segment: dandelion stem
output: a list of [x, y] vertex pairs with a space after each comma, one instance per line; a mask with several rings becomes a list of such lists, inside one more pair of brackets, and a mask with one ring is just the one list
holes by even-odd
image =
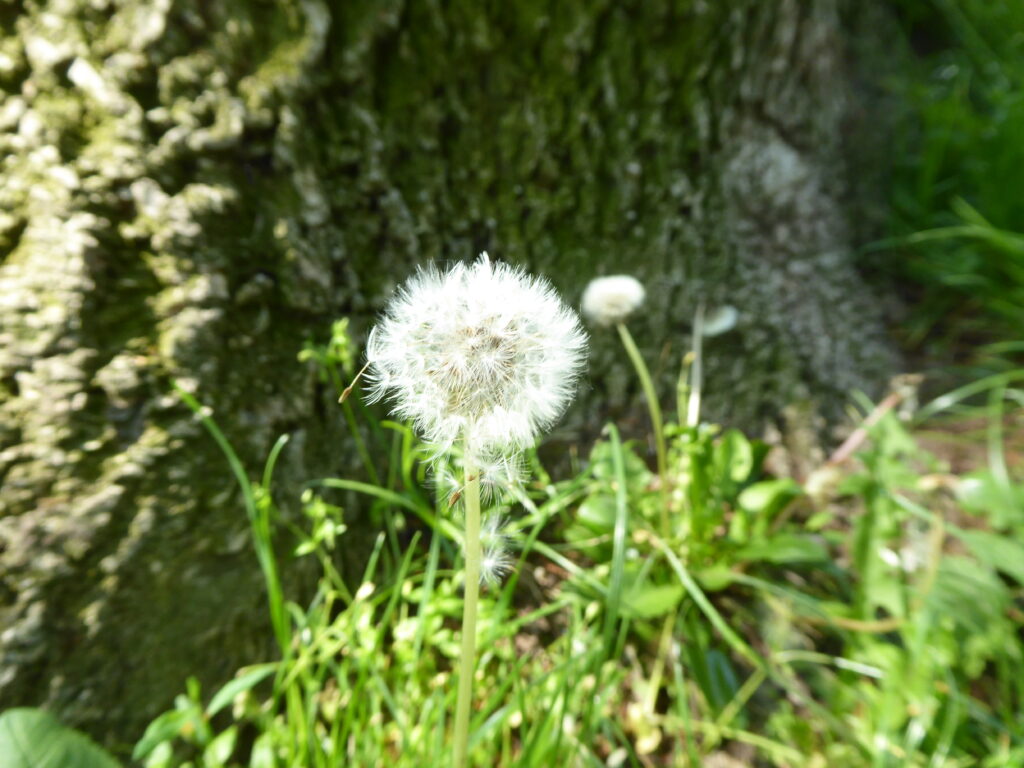
[[479, 471], [468, 459], [465, 463], [466, 485], [464, 496], [465, 514], [465, 577], [461, 651], [459, 667], [459, 683], [454, 736], [454, 768], [463, 768], [466, 764], [473, 677], [475, 668], [476, 627], [481, 555], [480, 534], [480, 500]]
[[702, 300], [698, 305], [694, 318], [693, 345], [693, 360], [690, 375], [689, 400], [687, 409], [686, 426], [692, 428], [697, 428], [700, 418], [700, 409], [703, 381], [702, 340], [703, 336], [704, 305]]
[[668, 505], [669, 496], [666, 451], [661, 410], [656, 392], [648, 369], [625, 323], [618, 323], [617, 328], [623, 344], [640, 380], [646, 399], [654, 433], [657, 467], [662, 495], [661, 516], [661, 535], [666, 538], [671, 538]]

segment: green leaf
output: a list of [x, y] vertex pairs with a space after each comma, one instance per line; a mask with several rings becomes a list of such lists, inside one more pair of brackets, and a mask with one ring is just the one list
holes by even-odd
[[701, 632], [692, 630], [688, 632], [688, 641], [682, 646], [690, 661], [688, 665], [695, 681], [703, 693], [708, 703], [715, 712], [720, 712], [735, 695], [739, 687], [736, 674], [727, 656], [716, 648], [709, 646], [709, 638]]
[[699, 581], [701, 586], [707, 591], [718, 591], [726, 588], [734, 582], [734, 574], [731, 568], [724, 564], [718, 564], [703, 569], [694, 574]]
[[779, 564], [810, 563], [827, 561], [830, 557], [827, 548], [820, 538], [794, 533], [782, 533], [769, 539], [756, 541], [742, 548], [736, 555], [738, 559], [750, 561], [761, 561]]
[[610, 537], [609, 531], [599, 535], [592, 529], [583, 525], [577, 524], [571, 524], [564, 530], [562, 535], [565, 541], [589, 553], [596, 553], [599, 548], [594, 546], [594, 541], [601, 540], [607, 542]]
[[264, 732], [258, 737], [253, 744], [250, 761], [250, 768], [274, 768], [276, 763], [273, 745], [272, 734], [268, 732]]
[[278, 665], [275, 662], [251, 666], [248, 671], [227, 683], [212, 699], [206, 709], [207, 716], [212, 717], [229, 704], [241, 693], [249, 690], [270, 675], [276, 671]]
[[219, 767], [225, 765], [233, 753], [237, 737], [237, 726], [231, 726], [220, 734], [208, 745], [203, 754], [203, 760], [210, 768]]
[[683, 587], [677, 583], [667, 585], [643, 585], [635, 586], [625, 593], [621, 612], [635, 618], [652, 618], [664, 615], [678, 604], [684, 593]]
[[980, 561], [1014, 578], [1024, 585], [1024, 544], [1008, 537], [990, 531], [972, 530], [963, 532], [960, 537]]
[[734, 697], [739, 687], [737, 676], [727, 656], [718, 649], [710, 648], [706, 655], [705, 661], [707, 666], [708, 676], [707, 676], [709, 700], [714, 703], [716, 710], [720, 712], [727, 702]]
[[989, 470], [964, 476], [957, 489], [957, 497], [966, 509], [985, 516], [997, 527], [1011, 526], [1024, 523], [1024, 486], [1007, 485], [998, 481]]
[[614, 528], [617, 505], [614, 497], [603, 493], [595, 493], [588, 496], [580, 505], [577, 512], [578, 521], [593, 531], [599, 533], [609, 532]]
[[142, 737], [133, 750], [132, 759], [137, 760], [147, 757], [160, 743], [173, 741], [181, 734], [188, 724], [193, 723], [197, 717], [197, 713], [190, 709], [176, 709], [165, 712], [150, 723]]
[[951, 623], [957, 648], [957, 664], [970, 676], [978, 675], [992, 659], [1005, 654], [1018, 642], [1015, 638], [1017, 628], [1006, 614], [1012, 600], [1010, 591], [996, 573], [973, 558], [951, 555], [942, 558], [934, 585], [928, 597], [931, 609]]
[[3, 768], [119, 768], [119, 763], [85, 735], [63, 725], [52, 715], [42, 710], [29, 708], [16, 708], [5, 711], [0, 717], [0, 755]]
[[[653, 476], [642, 459], [634, 452], [629, 444], [622, 444], [620, 447], [629, 494], [634, 494], [642, 492], [649, 486]], [[616, 481], [615, 458], [613, 454], [613, 446], [608, 442], [600, 442], [595, 445], [590, 457], [593, 477], [602, 483], [611, 485]]]
[[782, 478], [758, 482], [741, 491], [738, 501], [741, 507], [751, 513], [771, 516], [780, 510], [794, 498], [802, 493], [800, 486], [790, 478]]
[[163, 742], [153, 749], [146, 760], [145, 764], [145, 768], [171, 768], [174, 764], [174, 753], [172, 745], [168, 742]]
[[754, 467], [754, 452], [751, 444], [743, 434], [737, 430], [731, 429], [724, 433], [719, 441], [715, 444], [714, 453], [715, 463], [721, 476], [730, 478], [733, 482], [741, 483], [748, 479]]

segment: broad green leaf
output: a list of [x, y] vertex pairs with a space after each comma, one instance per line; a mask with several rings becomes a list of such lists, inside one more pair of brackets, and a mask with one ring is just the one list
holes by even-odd
[[252, 666], [248, 671], [224, 685], [218, 693], [212, 699], [206, 709], [207, 716], [212, 717], [229, 704], [241, 693], [249, 690], [270, 675], [275, 672], [278, 666], [275, 662]]
[[176, 709], [165, 712], [150, 723], [142, 737], [133, 750], [132, 759], [137, 760], [144, 758], [161, 743], [172, 741], [182, 733], [188, 724], [192, 724], [198, 714], [191, 709]]
[[637, 618], [651, 618], [664, 615], [678, 604], [685, 592], [680, 584], [670, 584], [668, 585], [638, 585], [628, 590], [623, 596], [622, 613]]
[[1012, 526], [1024, 523], [1024, 486], [1006, 485], [998, 481], [990, 471], [984, 471], [965, 476], [959, 484], [957, 490], [957, 497], [966, 509], [985, 516], [997, 527]]
[[42, 710], [30, 708], [16, 708], [5, 711], [0, 717], [0, 764], [5, 768], [119, 768], [119, 763], [85, 735], [63, 725], [52, 715]]
[[[649, 486], [653, 476], [642, 459], [636, 455], [629, 444], [622, 444], [622, 456], [628, 489], [631, 494], [641, 492]], [[598, 442], [591, 453], [592, 473], [595, 479], [610, 484], [614, 482], [616, 475], [612, 452], [614, 447], [608, 442]]]
[[1008, 537], [990, 531], [972, 530], [963, 532], [960, 537], [980, 561], [1015, 578], [1019, 583], [1024, 584], [1024, 544]]
[[750, 561], [762, 561], [780, 564], [821, 562], [829, 560], [828, 549], [819, 537], [793, 533], [785, 533], [754, 542], [742, 548], [736, 555], [738, 559]]
[[225, 765], [230, 758], [235, 746], [237, 738], [237, 726], [231, 726], [214, 738], [204, 751], [203, 759], [207, 766], [211, 768], [217, 767]]
[[729, 523], [728, 530], [728, 538], [732, 541], [740, 545], [747, 543], [750, 538], [752, 531], [752, 527], [751, 518], [754, 516], [742, 508], [737, 510]]
[[708, 637], [701, 637], [701, 633], [690, 631], [688, 641], [682, 646], [689, 660], [688, 666], [708, 703], [715, 712], [720, 712], [723, 708], [734, 696], [738, 688], [737, 676], [727, 656], [716, 648], [708, 646]]
[[940, 562], [938, 573], [928, 599], [933, 609], [953, 625], [954, 636], [959, 646], [957, 663], [971, 675], [978, 675], [993, 656], [1005, 653], [1008, 645], [1013, 643], [1016, 629], [1007, 616], [1007, 610], [1011, 602], [1010, 590], [994, 571], [972, 558], [948, 554]]
[[710, 700], [715, 703], [716, 708], [720, 711], [724, 704], [734, 697], [739, 687], [737, 676], [727, 656], [718, 649], [711, 648], [705, 657], [708, 670], [708, 678], [710, 685]]
[[727, 588], [734, 581], [732, 569], [726, 565], [722, 564], [717, 564], [704, 569], [694, 574], [699, 581], [701, 586], [707, 591], [718, 591]]
[[252, 748], [250, 762], [250, 768], [273, 768], [276, 764], [273, 745], [272, 734], [268, 732], [264, 732], [255, 741]]
[[715, 463], [721, 476], [726, 477], [737, 483], [741, 483], [748, 479], [754, 467], [754, 452], [751, 444], [743, 434], [737, 430], [731, 429], [723, 434], [721, 438], [716, 444], [714, 450]]
[[577, 511], [577, 520], [595, 532], [601, 533], [610, 532], [615, 526], [616, 502], [614, 497], [603, 493], [592, 493], [580, 505]]
[[596, 532], [591, 528], [580, 524], [571, 524], [564, 530], [563, 535], [565, 541], [588, 551], [595, 549], [594, 544], [595, 541], [603, 541], [610, 544], [610, 531], [606, 531], [600, 534]]
[[806, 522], [804, 528], [809, 531], [818, 531], [822, 529], [832, 521], [835, 517], [835, 512], [831, 509], [824, 509], [812, 515]]
[[175, 761], [173, 748], [170, 742], [163, 742], [154, 748], [147, 758], [144, 764], [146, 768], [172, 768]]
[[756, 483], [743, 490], [739, 496], [739, 503], [742, 508], [752, 513], [771, 516], [780, 510], [791, 500], [802, 493], [800, 486], [790, 478], [781, 478]]

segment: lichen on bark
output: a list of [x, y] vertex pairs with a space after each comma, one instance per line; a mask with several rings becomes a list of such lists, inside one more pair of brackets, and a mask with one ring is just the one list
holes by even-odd
[[[877, 385], [892, 363], [872, 300], [855, 271], [847, 227], [841, 134], [845, 104], [840, 21], [835, 0], [703, 2], [528, 1], [495, 5], [303, 0], [38, 0], [0, 7], [0, 252], [0, 626], [0, 706], [44, 703], [109, 743], [130, 742], [193, 673], [209, 684], [272, 652], [260, 577], [231, 478], [216, 448], [169, 388], [171, 377], [200, 393], [254, 472], [279, 433], [293, 434], [279, 474], [282, 502], [311, 477], [354, 471], [334, 400], [295, 358], [306, 339], [324, 337], [334, 316], [350, 314], [358, 336], [393, 289], [420, 262], [474, 257], [481, 249], [547, 274], [573, 303], [592, 275], [628, 271], [648, 284], [649, 306], [634, 328], [669, 394], [697, 302], [738, 308], [737, 327], [706, 345], [708, 415], [757, 429], [797, 397], [831, 414], [851, 388]], [[561, 432], [576, 437], [609, 413], [624, 415], [638, 395], [613, 339], [595, 335], [590, 385]]]

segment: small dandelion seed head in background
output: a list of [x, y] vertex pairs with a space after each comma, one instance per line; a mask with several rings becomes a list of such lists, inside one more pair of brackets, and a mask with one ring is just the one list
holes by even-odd
[[643, 285], [633, 277], [628, 275], [617, 275], [597, 278], [590, 282], [583, 293], [581, 305], [582, 311], [589, 321], [600, 326], [611, 326], [623, 321], [643, 304], [646, 294]]
[[425, 267], [405, 283], [389, 303], [381, 321], [371, 332], [367, 347], [371, 401], [389, 397], [395, 416], [412, 421], [419, 434], [442, 455], [461, 439], [475, 464], [484, 464], [528, 446], [558, 419], [571, 399], [585, 359], [587, 339], [576, 314], [565, 305], [548, 282], [509, 265], [492, 263], [485, 253], [474, 264], [457, 264], [445, 272]]

